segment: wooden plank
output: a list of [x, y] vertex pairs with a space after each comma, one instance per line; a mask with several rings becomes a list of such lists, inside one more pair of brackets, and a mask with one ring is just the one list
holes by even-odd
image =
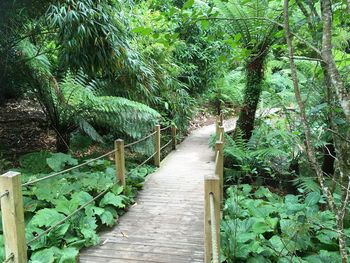
[[3, 223], [4, 238], [6, 257], [7, 259], [13, 254], [13, 262], [18, 263], [23, 263], [27, 262], [27, 251], [25, 235], [25, 226], [23, 205], [22, 190], [20, 175], [20, 173], [16, 172], [8, 172], [0, 176], [0, 193], [6, 192], [7, 190], [9, 194], [1, 199], [2, 225]]
[[214, 126], [210, 126], [195, 132], [177, 146], [177, 151], [173, 151], [162, 163], [162, 167], [149, 177], [136, 200], [136, 205], [132, 206], [125, 215], [121, 216], [118, 224], [110, 231], [101, 234], [102, 245], [82, 251], [80, 259], [81, 263], [98, 262], [110, 262], [127, 263], [131, 262], [184, 263], [204, 263], [204, 230], [203, 226], [204, 216], [204, 202], [203, 198], [204, 184], [204, 175], [214, 175], [214, 164], [212, 160], [213, 152], [208, 146], [208, 139], [213, 130]]

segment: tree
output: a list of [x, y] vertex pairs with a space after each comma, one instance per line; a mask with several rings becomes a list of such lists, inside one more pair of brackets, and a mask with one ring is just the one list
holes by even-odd
[[[348, 254], [346, 244], [346, 238], [344, 228], [344, 221], [350, 198], [350, 175], [349, 177], [350, 168], [348, 163], [349, 141], [349, 96], [346, 90], [341, 76], [336, 65], [332, 52], [332, 5], [330, 1], [326, 0], [321, 1], [322, 18], [323, 22], [322, 45], [322, 52], [318, 52], [322, 62], [326, 66], [323, 71], [326, 82], [326, 87], [332, 92], [336, 93], [338, 100], [337, 104], [330, 104], [334, 107], [330, 110], [334, 110], [340, 104], [347, 122], [345, 125], [345, 134], [340, 136], [344, 139], [342, 143], [337, 143], [339, 138], [334, 137], [337, 156], [337, 172], [339, 175], [339, 181], [335, 174], [331, 175], [334, 182], [340, 185], [340, 190], [330, 189], [326, 182], [325, 174], [318, 162], [315, 148], [312, 138], [312, 131], [306, 113], [305, 104], [301, 97], [297, 72], [294, 60], [295, 54], [290, 27], [289, 10], [289, 0], [284, 0], [284, 18], [285, 34], [288, 47], [291, 72], [291, 76], [293, 81], [295, 96], [299, 106], [301, 123], [303, 123], [305, 136], [305, 150], [308, 160], [316, 175], [322, 192], [327, 201], [329, 209], [336, 215], [337, 231], [339, 238], [339, 250], [343, 263], [348, 263]], [[331, 120], [331, 127], [335, 127], [335, 132], [338, 136], [339, 127]], [[336, 200], [335, 194], [340, 195], [341, 201]], [[304, 13], [307, 12], [301, 8]], [[299, 2], [299, 7], [302, 5]], [[327, 87], [328, 84], [332, 87]]]
[[252, 134], [254, 127], [256, 109], [259, 102], [263, 84], [264, 72], [264, 64], [269, 51], [272, 44], [278, 40], [276, 33], [278, 26], [276, 23], [271, 23], [271, 20], [278, 21], [281, 15], [281, 11], [276, 8], [275, 3], [270, 1], [258, 1], [250, 2], [238, 0], [231, 0], [227, 2], [216, 0], [215, 3], [218, 8], [220, 13], [223, 17], [216, 18], [227, 22], [227, 30], [229, 34], [234, 34], [236, 39], [241, 45], [242, 49], [246, 56], [244, 60], [244, 65], [246, 72], [246, 86], [244, 92], [244, 100], [237, 124], [238, 128], [242, 131], [245, 140], [249, 140]]
[[[15, 4], [10, 17], [0, 25], [2, 29], [12, 36], [5, 40], [2, 46], [0, 54], [5, 56], [6, 67], [13, 69], [13, 73], [22, 72], [20, 81], [21, 85], [35, 94], [57, 136], [56, 145], [58, 151], [67, 152], [69, 147], [69, 141], [71, 132], [79, 128], [96, 140], [101, 139], [94, 127], [101, 127], [113, 133], [123, 133], [134, 138], [140, 137], [154, 125], [159, 115], [156, 111], [140, 103], [121, 98], [125, 94], [131, 96], [126, 92], [143, 96], [143, 101], [152, 100], [152, 95], [149, 91], [154, 87], [150, 81], [152, 77], [137, 51], [133, 50], [130, 45], [131, 34], [127, 29], [127, 20], [123, 15], [117, 2], [103, 1], [73, 1], [67, 0], [50, 5], [46, 3], [39, 13], [32, 17], [31, 8], [23, 6], [24, 13], [21, 13], [22, 2]], [[17, 26], [10, 28], [11, 21], [15, 21]], [[10, 74], [5, 78], [15, 79], [14, 74]], [[114, 89], [113, 94], [108, 94], [108, 89]], [[67, 76], [72, 76], [67, 82]]]

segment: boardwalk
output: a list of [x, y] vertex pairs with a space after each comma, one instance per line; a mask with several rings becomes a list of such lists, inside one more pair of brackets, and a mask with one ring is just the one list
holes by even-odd
[[154, 262], [161, 263], [198, 263], [204, 261], [203, 229], [203, 205], [204, 201], [203, 192], [204, 175], [213, 173], [214, 168], [212, 151], [208, 147], [208, 141], [210, 134], [214, 132], [214, 126], [207, 126], [194, 132], [173, 152], [162, 162], [161, 168], [148, 179], [135, 204], [125, 215], [121, 217], [118, 225], [109, 232], [102, 234], [102, 245], [83, 251], [80, 257], [80, 262], [87, 263], [103, 262], [128, 263]]

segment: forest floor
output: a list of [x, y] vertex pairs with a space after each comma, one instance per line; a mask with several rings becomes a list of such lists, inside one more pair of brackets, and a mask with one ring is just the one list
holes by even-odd
[[39, 104], [31, 100], [23, 100], [17, 101], [11, 100], [0, 106], [0, 154], [3, 153], [4, 157], [15, 160], [19, 156], [26, 153], [44, 150], [54, 150], [55, 142], [55, 136], [53, 131], [49, 127], [44, 114]]

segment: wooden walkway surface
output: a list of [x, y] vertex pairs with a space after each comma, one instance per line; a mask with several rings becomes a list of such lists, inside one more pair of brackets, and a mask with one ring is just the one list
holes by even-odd
[[162, 162], [161, 167], [149, 177], [138, 197], [137, 202], [125, 215], [121, 217], [119, 223], [110, 231], [101, 235], [101, 245], [83, 251], [80, 256], [80, 262], [89, 263], [107, 262], [120, 263], [143, 263], [147, 262], [168, 263], [199, 263], [204, 261], [204, 246], [203, 241], [204, 217], [204, 176], [214, 172], [213, 153], [208, 146], [209, 137], [214, 131], [214, 126], [207, 126], [193, 132], [185, 141]]

